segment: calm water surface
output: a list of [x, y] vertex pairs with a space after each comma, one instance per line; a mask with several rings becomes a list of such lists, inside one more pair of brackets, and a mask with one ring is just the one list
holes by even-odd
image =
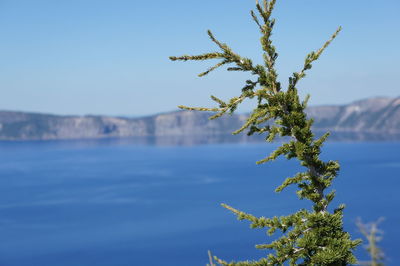
[[[308, 205], [306, 201], [299, 201], [291, 188], [278, 195], [272, 191], [285, 178], [293, 175], [300, 169], [296, 162], [281, 160], [257, 167], [254, 162], [270, 153], [276, 145], [264, 144], [240, 144], [208, 145], [188, 147], [170, 147], [148, 146], [103, 140], [98, 141], [0, 142], [0, 266], [24, 266], [71, 265], [75, 266], [169, 265], [205, 265], [207, 261], [207, 249], [227, 260], [261, 258], [265, 252], [254, 249], [254, 244], [269, 242], [264, 230], [250, 230], [247, 221], [238, 222], [231, 213], [218, 205], [223, 202], [258, 216], [286, 215]], [[328, 143], [323, 152], [326, 159], [339, 160], [342, 166], [341, 174], [334, 185], [338, 192], [333, 206], [346, 202], [345, 227], [355, 238], [361, 237], [354, 223], [357, 217], [362, 217], [364, 221], [372, 221], [382, 216], [386, 218], [381, 226], [385, 233], [382, 245], [389, 259], [387, 265], [400, 265], [399, 241], [400, 237], [400, 143], [383, 143]], [[360, 259], [365, 259], [365, 253], [360, 247], [356, 253]]]

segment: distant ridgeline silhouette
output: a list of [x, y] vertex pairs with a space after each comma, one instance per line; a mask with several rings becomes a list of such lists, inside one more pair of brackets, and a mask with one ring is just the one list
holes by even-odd
[[[0, 140], [41, 140], [74, 139], [123, 138], [135, 138], [140, 142], [171, 145], [186, 145], [208, 143], [258, 141], [257, 138], [248, 138], [244, 135], [231, 138], [231, 133], [241, 127], [246, 120], [246, 115], [235, 115], [223, 117], [217, 120], [208, 120], [210, 114], [186, 111], [179, 111], [138, 118], [99, 116], [61, 116], [45, 114], [5, 111], [0, 111]], [[400, 140], [400, 98], [388, 98], [381, 97], [362, 100], [346, 105], [317, 106], [308, 108], [307, 114], [315, 119], [314, 130], [324, 132], [328, 130], [332, 132], [330, 140], [369, 141], [380, 140]]]

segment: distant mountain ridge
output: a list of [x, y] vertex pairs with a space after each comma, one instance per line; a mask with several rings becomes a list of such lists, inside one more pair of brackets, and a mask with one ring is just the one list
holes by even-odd
[[[63, 116], [22, 112], [0, 111], [0, 140], [40, 140], [73, 139], [117, 138], [138, 137], [152, 137], [156, 138], [169, 137], [175, 138], [192, 137], [198, 137], [202, 139], [213, 138], [229, 135], [233, 131], [239, 128], [246, 121], [246, 115], [239, 115], [225, 116], [216, 120], [208, 120], [209, 114], [200, 112], [178, 111], [143, 117], [133, 118], [102, 116]], [[315, 118], [314, 129], [317, 132], [331, 131], [334, 138], [338, 139], [363, 140], [400, 140], [400, 97], [394, 98], [377, 97], [358, 101], [346, 105], [314, 106], [307, 110], [308, 116]], [[244, 139], [244, 136], [236, 138]]]

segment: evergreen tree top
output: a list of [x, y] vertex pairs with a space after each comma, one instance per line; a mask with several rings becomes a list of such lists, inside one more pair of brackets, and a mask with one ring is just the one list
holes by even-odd
[[273, 235], [276, 231], [280, 231], [284, 234], [272, 243], [256, 245], [257, 249], [267, 249], [272, 251], [267, 256], [258, 261], [236, 262], [229, 263], [218, 258], [215, 260], [222, 265], [281, 265], [288, 262], [292, 265], [344, 265], [356, 263], [352, 250], [359, 244], [360, 240], [351, 240], [349, 234], [343, 230], [343, 214], [344, 204], [331, 211], [327, 208], [335, 196], [335, 191], [326, 192], [338, 174], [340, 166], [336, 160], [324, 161], [320, 159], [321, 147], [329, 136], [329, 132], [316, 139], [311, 128], [313, 120], [308, 118], [305, 112], [308, 99], [300, 100], [297, 88], [298, 82], [306, 76], [306, 72], [312, 68], [312, 64], [316, 61], [341, 31], [340, 26], [331, 37], [321, 48], [308, 54], [301, 70], [293, 73], [289, 80], [288, 87], [283, 89], [276, 70], [275, 65], [278, 55], [271, 39], [275, 21], [271, 16], [277, 0], [265, 0], [261, 3], [256, 2], [256, 12], [251, 11], [251, 16], [261, 32], [261, 41], [264, 63], [255, 65], [251, 59], [243, 57], [236, 53], [226, 44], [218, 40], [211, 31], [208, 31], [209, 38], [217, 45], [217, 51], [196, 55], [173, 56], [169, 58], [174, 61], [198, 61], [218, 59], [218, 63], [198, 75], [202, 77], [214, 70], [223, 66], [228, 65], [227, 71], [241, 71], [250, 72], [255, 78], [251, 80], [247, 80], [239, 95], [226, 101], [220, 99], [212, 95], [211, 99], [218, 105], [212, 108], [179, 106], [181, 109], [214, 112], [210, 119], [214, 119], [233, 112], [246, 99], [255, 100], [256, 104], [254, 109], [243, 126], [232, 134], [237, 134], [246, 130], [248, 135], [257, 134], [265, 134], [266, 141], [271, 142], [278, 137], [290, 138], [264, 159], [258, 160], [258, 164], [269, 162], [283, 155], [288, 159], [297, 159], [306, 170], [284, 180], [275, 191], [280, 192], [290, 185], [298, 186], [297, 194], [300, 199], [306, 199], [312, 202], [312, 209], [303, 209], [291, 215], [271, 218], [259, 217], [240, 211], [226, 204], [221, 205], [234, 213], [239, 220], [249, 220], [252, 228], [268, 228], [268, 234]]

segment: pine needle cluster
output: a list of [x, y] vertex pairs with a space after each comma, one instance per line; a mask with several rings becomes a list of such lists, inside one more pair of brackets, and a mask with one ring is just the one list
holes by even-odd
[[218, 47], [218, 51], [196, 55], [186, 55], [169, 58], [174, 61], [199, 61], [215, 59], [221, 60], [198, 76], [204, 76], [218, 68], [229, 64], [227, 71], [242, 71], [251, 73], [254, 78], [246, 81], [240, 95], [224, 101], [214, 96], [210, 97], [218, 105], [212, 108], [179, 106], [181, 109], [214, 112], [210, 119], [215, 119], [223, 115], [233, 113], [245, 99], [256, 99], [256, 106], [242, 127], [232, 134], [237, 134], [246, 130], [248, 135], [259, 134], [265, 134], [266, 141], [271, 142], [278, 138], [289, 139], [268, 156], [256, 163], [262, 164], [284, 156], [288, 159], [297, 159], [306, 170], [288, 178], [275, 191], [280, 192], [290, 185], [298, 186], [297, 194], [300, 199], [310, 200], [312, 204], [312, 209], [303, 209], [293, 214], [287, 216], [267, 218], [254, 216], [224, 204], [222, 206], [234, 213], [239, 220], [249, 220], [252, 228], [267, 228], [269, 236], [278, 231], [283, 233], [281, 237], [271, 243], [257, 245], [256, 248], [269, 250], [267, 256], [258, 261], [228, 262], [216, 257], [215, 261], [221, 265], [281, 265], [285, 263], [292, 265], [345, 265], [357, 263], [352, 251], [359, 244], [360, 240], [351, 240], [350, 236], [343, 228], [343, 214], [344, 204], [331, 211], [327, 208], [335, 196], [335, 191], [325, 191], [331, 186], [332, 182], [338, 174], [340, 168], [338, 161], [323, 161], [320, 156], [322, 146], [328, 137], [329, 132], [318, 138], [312, 132], [313, 119], [308, 118], [305, 111], [308, 99], [300, 100], [297, 88], [298, 82], [305, 77], [308, 70], [340, 32], [340, 27], [321, 48], [308, 54], [301, 70], [293, 73], [289, 80], [288, 87], [284, 89], [279, 81], [275, 65], [278, 55], [271, 39], [275, 21], [271, 16], [277, 0], [265, 0], [261, 3], [256, 2], [256, 12], [251, 11], [251, 15], [260, 30], [264, 64], [254, 64], [252, 60], [235, 53], [228, 45], [217, 40], [211, 31], [207, 31], [210, 38]]

